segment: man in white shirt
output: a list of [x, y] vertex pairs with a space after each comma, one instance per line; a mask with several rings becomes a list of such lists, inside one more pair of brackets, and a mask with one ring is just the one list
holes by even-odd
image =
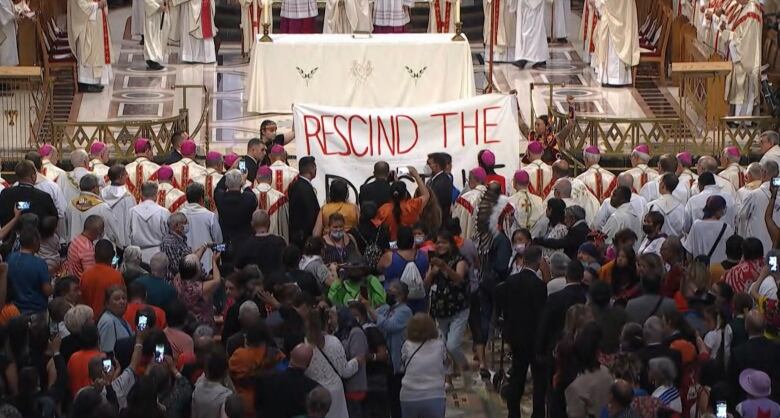
[[[592, 228], [599, 230], [603, 228], [610, 216], [614, 213], [616, 208], [611, 205], [611, 199], [606, 199], [602, 204], [597, 213], [593, 221]], [[647, 209], [647, 201], [638, 194], [632, 192], [630, 200], [631, 207], [638, 220], [642, 219]], [[623, 172], [616, 177], [617, 186], [621, 186], [628, 187], [630, 191], [634, 180], [634, 178], [629, 173]], [[614, 194], [614, 189], [610, 192]]]
[[101, 142], [93, 142], [90, 147], [90, 157], [89, 168], [98, 178], [100, 181], [102, 178], [101, 187], [108, 182], [107, 176], [109, 168], [107, 164], [110, 159], [110, 153], [106, 144]]
[[56, 165], [59, 160], [59, 153], [51, 144], [44, 144], [39, 149], [39, 153], [42, 158], [42, 168], [40, 173], [55, 183], [57, 183], [60, 176], [67, 172]]
[[610, 196], [607, 193], [609, 187], [615, 178], [615, 175], [599, 166], [600, 154], [598, 147], [591, 145], [586, 148], [583, 152], [583, 159], [586, 166], [587, 170], [576, 178], [585, 184], [588, 189], [596, 198], [601, 203]]
[[606, 236], [606, 244], [611, 245], [616, 233], [624, 229], [629, 229], [637, 233], [639, 239], [641, 239], [641, 231], [639, 218], [632, 209], [630, 201], [631, 195], [631, 190], [625, 186], [618, 186], [614, 191], [610, 200], [610, 204], [615, 210], [606, 222], [602, 231]]
[[764, 169], [762, 164], [757, 162], [749, 164], [745, 172], [745, 185], [738, 190], [739, 200], [744, 206], [745, 200], [750, 193], [760, 187], [764, 178]]
[[[646, 183], [638, 193], [648, 202], [658, 199], [660, 195], [660, 177], [667, 173], [675, 174], [678, 168], [678, 160], [671, 154], [664, 154], [659, 158], [658, 165], [658, 171], [660, 176]], [[672, 193], [673, 196], [683, 203], [687, 202], [690, 193], [686, 184], [682, 182], [678, 182], [678, 186]]]
[[721, 165], [725, 168], [717, 175], [729, 181], [736, 190], [738, 190], [745, 185], [745, 180], [744, 175], [746, 170], [738, 164], [741, 157], [739, 149], [733, 145], [728, 147], [724, 148], [721, 158]]
[[119, 245], [118, 235], [117, 231], [120, 230], [120, 225], [109, 205], [105, 203], [99, 195], [100, 192], [98, 178], [93, 174], [89, 173], [81, 177], [79, 183], [81, 192], [69, 202], [67, 213], [67, 238], [70, 242], [84, 230], [84, 223], [89, 216], [94, 215], [98, 215], [103, 219], [105, 226], [105, 238], [117, 245]]
[[290, 185], [298, 176], [298, 170], [292, 167], [287, 164], [287, 153], [282, 145], [277, 144], [272, 146], [269, 155], [271, 163], [270, 168], [273, 173], [273, 178], [272, 185], [276, 190], [286, 194]]
[[118, 236], [118, 240], [117, 245], [121, 248], [126, 247], [129, 243], [130, 228], [129, 215], [131, 209], [136, 205], [136, 201], [126, 186], [128, 175], [124, 165], [118, 164], [111, 167], [107, 173], [111, 184], [101, 189], [101, 197], [111, 208], [118, 222], [118, 228], [116, 232]]
[[698, 175], [690, 169], [693, 165], [693, 157], [691, 153], [687, 151], [682, 151], [676, 155], [679, 164], [677, 172], [680, 182], [684, 183], [690, 190], [694, 182], [698, 179]]
[[632, 168], [624, 172], [632, 176], [634, 180], [631, 190], [637, 194], [646, 183], [658, 177], [659, 175], [657, 171], [647, 165], [651, 158], [649, 147], [645, 144], [640, 144], [633, 149], [630, 158]]
[[[223, 238], [217, 215], [204, 207], [205, 199], [205, 189], [200, 183], [191, 183], [187, 188], [186, 194], [187, 202], [179, 211], [186, 216], [188, 221], [189, 227], [187, 234], [187, 243], [192, 248], [196, 248], [204, 243], [223, 243]], [[212, 264], [212, 253], [211, 249], [207, 249], [204, 253], [201, 261], [204, 271], [210, 271]]]
[[736, 202], [732, 196], [728, 193], [724, 193], [715, 183], [715, 175], [710, 172], [705, 172], [699, 176], [698, 185], [700, 192], [690, 198], [686, 204], [685, 211], [685, 219], [684, 230], [689, 231], [692, 225], [695, 220], [703, 219], [703, 210], [709, 197], [713, 195], [718, 195], [723, 197], [726, 204], [726, 210], [723, 217], [724, 221], [733, 225], [736, 218], [737, 208]]
[[763, 155], [760, 161], [762, 163], [768, 160], [773, 160], [780, 166], [780, 132], [770, 130], [762, 133], [759, 138], [759, 144], [760, 150]]
[[545, 206], [541, 198], [533, 194], [528, 190], [529, 182], [529, 175], [526, 171], [521, 169], [515, 172], [513, 179], [515, 194], [509, 197], [509, 202], [514, 207], [516, 224], [521, 228], [532, 230], [540, 218], [545, 215]]
[[268, 214], [270, 221], [269, 232], [282, 237], [289, 243], [289, 207], [287, 197], [281, 192], [274, 189], [271, 185], [273, 175], [273, 171], [267, 166], [262, 166], [258, 168], [256, 180], [257, 184], [253, 191], [257, 197], [258, 205], [258, 209], [265, 210]]
[[79, 182], [84, 175], [91, 174], [89, 168], [89, 157], [85, 150], [79, 148], [71, 152], [70, 160], [74, 170], [58, 177], [58, 185], [62, 191], [65, 201], [69, 203], [74, 198], [80, 194]]
[[697, 219], [693, 224], [683, 243], [686, 250], [694, 257], [705, 255], [709, 258], [710, 265], [720, 263], [727, 258], [725, 250], [727, 239], [734, 234], [734, 228], [727, 222], [723, 220], [727, 207], [727, 203], [723, 196], [719, 195], [709, 195], [703, 210], [703, 219]]
[[654, 253], [660, 256], [661, 247], [667, 236], [662, 232], [662, 228], [665, 221], [664, 217], [660, 212], [650, 211], [644, 217], [642, 225], [642, 232], [646, 235], [639, 246], [638, 255]]
[[141, 194], [143, 201], [130, 209], [129, 218], [129, 239], [130, 245], [138, 246], [141, 250], [142, 261], [149, 263], [152, 257], [160, 251], [160, 245], [167, 232], [167, 221], [170, 215], [169, 211], [156, 203], [158, 188], [158, 184], [151, 182], [144, 182], [140, 188]]
[[661, 176], [659, 184], [660, 196], [648, 204], [648, 211], [653, 211], [661, 213], [664, 217], [664, 221], [661, 231], [669, 236], [681, 237], [684, 235], [685, 213], [685, 204], [674, 197], [669, 191], [669, 189], [676, 189], [679, 182], [678, 177], [672, 173], [667, 173]]
[[173, 170], [174, 176], [173, 185], [180, 190], [185, 191], [188, 186], [194, 179], [205, 175], [207, 171], [206, 168], [197, 163], [194, 159], [196, 158], [196, 144], [192, 139], [187, 139], [181, 143], [181, 149], [182, 159], [170, 165], [170, 168]]
[[[766, 209], [769, 204], [771, 197], [770, 187], [772, 178], [778, 177], [778, 166], [773, 160], [769, 160], [761, 164], [763, 168], [764, 174], [763, 182], [760, 187], [748, 194], [743, 203], [736, 223], [738, 232], [745, 237], [754, 237], [760, 240], [765, 249], [773, 248], [773, 242], [769, 234], [764, 217]], [[776, 201], [773, 216], [774, 222], [780, 225], [780, 206]]]
[[531, 141], [527, 147], [526, 156], [530, 163], [522, 167], [529, 175], [530, 180], [529, 189], [530, 192], [542, 198], [546, 196], [549, 191], [548, 187], [552, 188], [552, 183], [553, 176], [552, 167], [541, 160], [544, 149], [543, 145], [537, 141]]
[[[717, 161], [714, 157], [705, 155], [705, 156], [700, 157], [697, 163], [697, 170], [700, 176], [706, 172], [711, 172], [714, 176], [715, 185], [720, 189], [720, 191], [731, 196], [733, 200], [737, 201], [738, 197], [737, 189], [732, 184], [730, 181], [717, 175], [719, 166]], [[700, 188], [698, 186], [698, 180], [694, 182], [694, 183], [691, 189], [691, 196], [695, 195], [700, 192]]]

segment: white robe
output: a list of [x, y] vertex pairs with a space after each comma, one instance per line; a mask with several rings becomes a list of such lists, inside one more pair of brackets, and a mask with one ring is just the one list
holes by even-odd
[[110, 167], [104, 163], [99, 159], [94, 159], [89, 162], [89, 166], [91, 171], [98, 179], [101, 184], [101, 188], [109, 182], [108, 176], [108, 172]]
[[167, 47], [169, 32], [171, 29], [172, 16], [170, 11], [163, 13], [160, 9], [164, 2], [163, 0], [144, 0], [144, 14], [145, 18], [144, 23], [144, 59], [148, 61], [153, 61], [159, 64], [167, 63]]
[[600, 202], [609, 197], [607, 193], [610, 185], [615, 178], [615, 175], [599, 166], [598, 164], [594, 164], [583, 173], [576, 178], [583, 182], [587, 188], [596, 198]]
[[135, 198], [129, 192], [126, 186], [120, 186], [110, 185], [101, 190], [101, 196], [111, 209], [118, 222], [118, 228], [116, 231], [118, 240], [116, 244], [122, 248], [129, 245], [130, 228], [129, 215], [130, 211], [136, 204]]
[[63, 175], [60, 175], [58, 179], [57, 184], [62, 191], [65, 201], [69, 203], [74, 198], [80, 194], [79, 184], [82, 177], [87, 174], [92, 174], [90, 171], [83, 167], [76, 167], [73, 171], [67, 172]]
[[[223, 238], [217, 215], [198, 204], [192, 203], [187, 203], [179, 210], [188, 218], [189, 230], [187, 234], [187, 242], [190, 248], [196, 249], [205, 243], [223, 243]], [[204, 253], [201, 262], [204, 271], [211, 271], [212, 264], [212, 253], [211, 249], [207, 249]]]
[[134, 161], [130, 162], [125, 167], [128, 177], [126, 184], [129, 190], [139, 201], [141, 196], [141, 187], [144, 182], [150, 181], [159, 168], [160, 166], [144, 157], [139, 157]]
[[[770, 195], [769, 182], [765, 182], [757, 189], [749, 193], [742, 205], [737, 222], [737, 228], [740, 235], [744, 237], [753, 237], [757, 238], [762, 242], [765, 253], [773, 248], [773, 243], [764, 220], [765, 211], [769, 203]], [[773, 215], [773, 219], [776, 224], [780, 225], [780, 202], [775, 202]]]
[[143, 36], [145, 31], [144, 25], [146, 18], [144, 8], [146, 0], [132, 0], [131, 34], [133, 36]]
[[[714, 176], [716, 184], [720, 191], [731, 196], [738, 204], [739, 195], [737, 192], [737, 188], [734, 187], [731, 182], [717, 175]], [[693, 183], [693, 185], [691, 188], [691, 197], [699, 193], [698, 180]]]
[[217, 185], [223, 176], [214, 169], [212, 168], [207, 168], [205, 173], [192, 179], [192, 181], [203, 185], [205, 190], [206, 208], [213, 211], [216, 210], [216, 204], [214, 200], [214, 191]]
[[369, 0], [327, 0], [324, 19], [323, 33], [343, 33], [350, 34], [356, 32], [371, 32], [373, 29]]
[[689, 231], [694, 221], [704, 219], [703, 210], [706, 204], [707, 199], [711, 196], [716, 195], [722, 196], [726, 202], [726, 211], [722, 220], [732, 225], [734, 225], [738, 208], [735, 200], [731, 194], [722, 192], [720, 188], [716, 185], [705, 186], [703, 191], [696, 195], [691, 197], [686, 204], [685, 211], [685, 221], [684, 230]]
[[280, 161], [276, 161], [270, 165], [272, 172], [272, 185], [276, 190], [286, 194], [291, 183], [297, 179], [299, 174], [298, 170]]
[[[546, 35], [545, 24], [543, 19], [544, 9], [549, 8], [544, 0], [517, 0], [516, 13], [516, 22], [514, 56], [514, 60], [525, 60], [533, 63], [547, 61], [551, 58], [550, 57]], [[563, 3], [564, 0], [555, 0], [559, 3]]]
[[[455, 0], [430, 0], [429, 11], [428, 29], [427, 30], [428, 33], [455, 33]], [[485, 17], [486, 25], [489, 25], [487, 9], [486, 8]], [[488, 5], [490, 0], [487, 0], [484, 4]], [[438, 10], [438, 21], [437, 18], [437, 8]]]
[[207, 173], [207, 169], [188, 157], [184, 157], [179, 161], [170, 165], [174, 176], [173, 183], [175, 187], [183, 191], [186, 191], [186, 187], [195, 179], [203, 176]]
[[62, 224], [64, 219], [67, 211], [67, 202], [62, 191], [58, 185], [41, 174], [38, 174], [34, 187], [39, 190], [43, 191], [51, 196], [57, 210], [57, 211]]
[[546, 37], [550, 37], [554, 39], [564, 38], [568, 38], [567, 23], [566, 24], [568, 16], [571, 12], [571, 0], [546, 0], [544, 3], [544, 20], [546, 28]]
[[[517, 60], [515, 54], [517, 46], [516, 42], [518, 27], [518, 0], [487, 0], [483, 2], [484, 16], [483, 36], [485, 48], [485, 54], [486, 59], [489, 57], [491, 42], [493, 46], [493, 61], [510, 62]], [[491, 17], [494, 11], [492, 5], [497, 2], [495, 13], [495, 28], [492, 27]]]
[[718, 174], [718, 176], [729, 181], [731, 183], [735, 190], [737, 190], [744, 186], [744, 181], [745, 169], [737, 163], [731, 163], [723, 170]]
[[186, 202], [186, 196], [184, 192], [174, 187], [169, 183], [159, 183], [158, 195], [156, 200], [157, 204], [162, 206], [172, 213], [178, 211]]
[[[217, 33], [217, 28], [214, 22], [215, 10], [215, 0], [209, 0], [210, 8], [203, 10], [201, 0], [190, 0], [181, 4], [179, 8], [179, 15], [181, 55], [181, 62], [201, 63], [206, 64], [216, 62], [216, 54], [214, 41], [214, 37]], [[210, 37], [203, 33], [204, 29], [203, 20], [207, 19], [207, 15], [210, 15], [209, 22], [212, 32]]]
[[770, 160], [776, 162], [780, 168], [780, 146], [775, 145], [767, 151], [761, 158], [760, 162], [763, 163]]
[[652, 201], [648, 205], [648, 212], [653, 211], [660, 212], [664, 217], [664, 223], [662, 227], [662, 232], [670, 236], [682, 237], [685, 232], [684, 226], [685, 218], [685, 205], [672, 195], [664, 194], [657, 199]]
[[[602, 230], [610, 216], [615, 212], [615, 208], [611, 206], [610, 199], [605, 199], [598, 211], [593, 222], [593, 229]], [[647, 210], [647, 201], [635, 192], [631, 197], [630, 203], [633, 211], [641, 222]]]
[[530, 183], [529, 184], [529, 191], [534, 194], [543, 198], [546, 198], [546, 189], [551, 183], [553, 179], [552, 167], [538, 158], [527, 165], [520, 167], [529, 174]]
[[[629, 174], [634, 178], [632, 189], [633, 193], [639, 193], [644, 185], [649, 181], [657, 179], [659, 177], [659, 173], [654, 169], [647, 166], [647, 164], [638, 164], [637, 166], [630, 169], [625, 172]], [[615, 185], [617, 181], [617, 177], [615, 183]]]
[[111, 43], [110, 28], [108, 17], [108, 7], [100, 9], [97, 2], [89, 0], [69, 0], [67, 9], [68, 17], [68, 37], [70, 48], [78, 63], [78, 81], [82, 83], [108, 85], [113, 76], [111, 65], [113, 58]]
[[515, 219], [516, 224], [521, 228], [532, 230], [537, 223], [545, 214], [546, 208], [541, 198], [531, 193], [526, 189], [515, 192], [517, 193], [509, 197], [509, 201], [512, 205], [514, 209]]
[[[238, 0], [241, 7], [241, 26], [243, 35], [242, 40], [243, 49], [244, 53], [249, 54], [254, 46], [258, 35], [263, 35], [263, 24], [266, 18], [264, 14], [264, 6], [265, 2], [261, 0]], [[269, 25], [268, 29], [270, 34], [272, 31], [272, 25]]]
[[[597, 27], [595, 51], [593, 62], [596, 69], [596, 78], [599, 83], [614, 85], [628, 85], [632, 83], [632, 66], [638, 65], [640, 54], [636, 6], [633, 1], [609, 0], [596, 0], [595, 4], [600, 17]], [[615, 5], [622, 6], [615, 9]]]
[[0, 66], [15, 66], [19, 65], [16, 24], [16, 10], [12, 0], [0, 0]]
[[661, 247], [666, 239], [662, 236], [656, 237], [655, 239], [651, 240], [646, 236], [639, 246], [639, 251], [638, 249], [637, 255], [648, 254], [652, 253], [661, 256]]
[[[586, 214], [586, 222], [590, 226], [592, 226], [600, 206], [600, 202], [595, 197], [588, 189], [584, 182], [577, 179], [569, 178], [565, 180], [569, 180], [571, 185], [571, 200], [577, 205], [583, 208]], [[545, 199], [545, 203], [554, 197], [554, 185], [553, 188], [549, 193]], [[562, 180], [564, 179], [558, 179], [554, 184]]]
[[[659, 177], [649, 181], [640, 189], [639, 194], [649, 202], [654, 201], [660, 197], [659, 189], [661, 178]], [[685, 182], [678, 182], [676, 189], [671, 193], [679, 202], [686, 203], [690, 195], [690, 190]]]
[[41, 173], [46, 177], [52, 181], [56, 183], [58, 182], [58, 178], [62, 175], [66, 173], [66, 171], [53, 164], [49, 160], [45, 159], [43, 161]]
[[606, 222], [602, 231], [607, 237], [605, 241], [608, 244], [612, 244], [615, 234], [624, 229], [629, 229], [635, 232], [639, 239], [637, 242], [642, 239], [641, 220], [635, 213], [632, 207], [631, 203], [625, 203], [615, 210]]
[[67, 224], [67, 240], [70, 242], [77, 236], [83, 232], [84, 223], [89, 216], [94, 215], [100, 216], [104, 222], [104, 237], [118, 246], [118, 232], [120, 225], [109, 205], [104, 202], [100, 197], [92, 193], [84, 192], [70, 201], [68, 207], [66, 220]]
[[287, 198], [284, 194], [272, 188], [271, 185], [264, 183], [259, 183], [253, 190], [258, 201], [258, 209], [266, 210], [270, 219], [270, 224], [269, 233], [280, 236], [289, 242], [289, 206]]
[[146, 200], [131, 208], [129, 212], [129, 239], [130, 245], [134, 245], [141, 248], [142, 261], [148, 263], [155, 254], [160, 251], [160, 245], [168, 230], [167, 225], [167, 221], [170, 215], [169, 211], [152, 200]]
[[722, 236], [710, 258], [710, 264], [718, 264], [726, 259], [726, 255], [725, 251], [727, 239], [734, 234], [734, 230], [731, 225], [720, 220], [705, 220], [699, 219], [694, 222], [689, 233], [683, 241], [684, 248], [695, 257], [701, 255], [707, 255], [713, 247], [720, 232], [725, 223], [726, 228]]

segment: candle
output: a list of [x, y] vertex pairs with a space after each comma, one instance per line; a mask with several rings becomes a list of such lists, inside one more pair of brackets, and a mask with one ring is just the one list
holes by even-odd
[[455, 22], [457, 23], [461, 22], [460, 17], [460, 13], [461, 1], [459, 0], [455, 0]]
[[264, 13], [264, 22], [270, 26], [271, 24], [271, 1], [273, 0], [265, 0], [263, 1]]

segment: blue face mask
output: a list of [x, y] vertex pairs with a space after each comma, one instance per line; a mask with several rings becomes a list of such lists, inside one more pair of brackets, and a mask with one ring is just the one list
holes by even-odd
[[339, 230], [335, 230], [330, 232], [330, 235], [333, 240], [340, 241], [344, 236], [344, 231]]

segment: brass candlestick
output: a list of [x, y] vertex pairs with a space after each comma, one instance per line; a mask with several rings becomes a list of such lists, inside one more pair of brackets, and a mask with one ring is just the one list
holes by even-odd
[[463, 23], [461, 22], [456, 22], [455, 24], [455, 28], [456, 32], [452, 39], [452, 41], [465, 41], [465, 38], [462, 34], [462, 29]]
[[269, 28], [270, 24], [268, 23], [263, 23], [263, 35], [260, 39], [260, 42], [273, 42], [272, 38], [269, 35]]

